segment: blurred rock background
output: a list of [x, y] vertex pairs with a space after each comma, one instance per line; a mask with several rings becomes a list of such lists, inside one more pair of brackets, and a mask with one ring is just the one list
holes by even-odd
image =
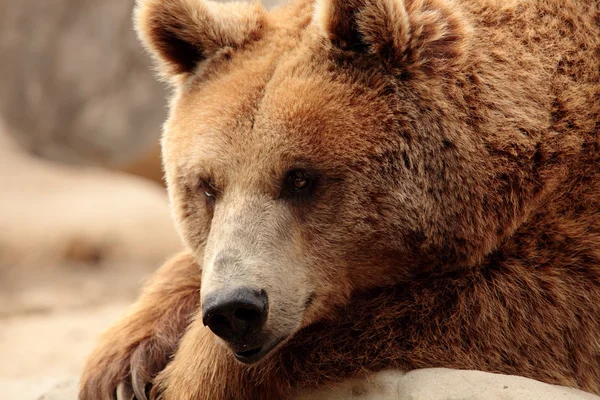
[[[182, 246], [173, 227], [163, 185], [158, 143], [161, 127], [166, 115], [166, 87], [154, 79], [150, 60], [137, 41], [131, 21], [134, 0], [0, 0], [0, 351], [3, 361], [0, 365], [0, 398], [33, 400], [59, 379], [77, 375], [98, 334], [112, 323], [136, 297], [143, 279]], [[264, 3], [271, 7], [278, 0], [271, 0]]]
[[9, 130], [24, 147], [35, 154], [63, 162], [110, 165], [129, 161], [159, 137], [161, 123], [165, 117], [165, 88], [152, 77], [148, 58], [140, 47], [132, 28], [131, 16], [134, 0], [22, 0], [16, 1], [0, 0], [0, 52], [3, 61], [0, 65], [1, 88], [0, 99], [0, 112]]
[[[153, 78], [149, 59], [140, 46], [133, 31], [131, 17], [134, 0], [18, 0], [0, 0], [0, 53], [3, 60], [0, 64], [0, 111], [10, 132], [17, 136], [19, 143], [35, 154], [64, 162], [92, 163], [111, 166], [130, 163], [132, 159], [144, 154], [150, 143], [156, 142], [166, 114], [165, 103], [166, 88]], [[278, 0], [264, 0], [265, 5], [272, 7]]]

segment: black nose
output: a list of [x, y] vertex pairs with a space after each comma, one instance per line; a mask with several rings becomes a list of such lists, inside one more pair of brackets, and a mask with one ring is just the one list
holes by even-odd
[[241, 341], [248, 335], [257, 332], [264, 324], [267, 318], [268, 312], [268, 299], [265, 290], [258, 291], [242, 287], [225, 289], [210, 293], [205, 297], [202, 308], [204, 325], [209, 327], [213, 333], [227, 341]]

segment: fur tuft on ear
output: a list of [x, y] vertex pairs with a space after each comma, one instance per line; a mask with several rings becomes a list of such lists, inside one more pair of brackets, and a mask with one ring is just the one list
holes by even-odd
[[351, 51], [368, 52], [377, 55], [394, 66], [403, 68], [415, 67], [427, 70], [442, 68], [458, 64], [466, 56], [470, 27], [456, 5], [450, 0], [318, 0], [315, 12], [316, 23], [320, 25], [323, 34], [338, 48]]
[[266, 24], [266, 12], [258, 0], [252, 3], [236, 2], [222, 4], [210, 1], [198, 0], [138, 0], [134, 19], [139, 38], [156, 58], [161, 75], [171, 81], [176, 82], [194, 72], [199, 63], [213, 55], [222, 48], [229, 47], [238, 48], [249, 42], [259, 38]]

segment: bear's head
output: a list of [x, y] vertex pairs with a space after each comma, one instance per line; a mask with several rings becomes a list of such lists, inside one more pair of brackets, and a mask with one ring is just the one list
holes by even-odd
[[450, 0], [302, 0], [268, 12], [258, 3], [219, 3], [197, 0], [140, 0], [135, 16], [141, 39], [156, 59], [160, 74], [175, 88], [162, 142], [166, 177], [174, 214], [182, 237], [202, 266], [201, 296], [204, 322], [229, 346], [239, 360], [248, 364], [259, 360], [301, 328], [320, 319], [332, 317], [354, 292], [406, 282], [422, 274], [433, 274], [476, 265], [513, 229], [523, 207], [512, 198], [502, 195], [510, 187], [511, 165], [491, 162], [489, 143], [470, 116], [471, 104], [464, 91], [471, 82], [461, 76], [468, 66], [471, 33], [467, 20]]

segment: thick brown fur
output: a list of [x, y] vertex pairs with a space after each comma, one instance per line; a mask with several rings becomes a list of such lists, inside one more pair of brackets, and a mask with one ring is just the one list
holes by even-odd
[[[219, 50], [193, 42], [213, 55], [193, 68], [177, 42], [173, 48], [161, 33], [145, 35], [147, 46], [166, 45], [155, 49], [161, 70], [177, 87], [163, 148], [169, 189], [182, 234], [192, 253], [163, 268], [129, 317], [110, 331], [89, 362], [82, 383], [81, 400], [110, 396], [131, 370], [153, 384], [153, 394], [176, 400], [197, 399], [288, 398], [301, 388], [314, 388], [384, 369], [446, 367], [514, 374], [600, 393], [600, 65], [600, 3], [595, 0], [536, 0], [507, 2], [492, 0], [323, 0], [315, 6], [309, 1], [300, 0], [271, 13], [252, 11], [241, 31], [251, 25], [253, 34], [236, 34]], [[185, 328], [197, 304], [201, 262], [216, 208], [207, 208], [194, 189], [200, 163], [225, 189], [227, 173], [245, 167], [235, 181], [267, 192], [275, 189], [260, 180], [260, 173], [283, 170], [296, 151], [336, 178], [326, 182], [318, 202], [302, 209], [289, 229], [294, 230], [309, 272], [318, 282], [314, 302], [307, 308], [301, 329], [259, 364], [249, 367], [235, 362], [229, 351], [217, 344], [198, 316]], [[189, 2], [142, 0], [140, 16], [155, 6]], [[166, 336], [168, 340], [149, 353], [147, 344]], [[153, 18], [138, 18], [143, 33]], [[196, 23], [176, 29], [197, 29]]]

